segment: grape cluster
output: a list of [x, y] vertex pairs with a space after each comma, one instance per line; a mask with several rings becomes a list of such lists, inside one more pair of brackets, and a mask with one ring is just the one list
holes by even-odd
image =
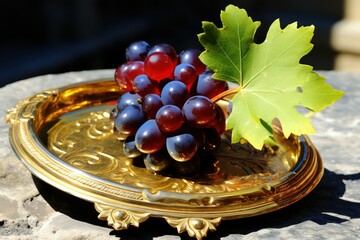
[[161, 173], [165, 171], [173, 171], [182, 175], [190, 175], [198, 172], [201, 168], [202, 155], [215, 150], [220, 145], [220, 137], [225, 129], [225, 117], [221, 108], [210, 99], [229, 88], [225, 81], [217, 81], [211, 77], [213, 73], [199, 60], [200, 50], [196, 49], [188, 49], [177, 54], [176, 50], [169, 44], [164, 43], [151, 46], [146, 41], [138, 41], [130, 44], [126, 49], [126, 62], [117, 67], [115, 71], [115, 80], [123, 93], [117, 102], [116, 106], [111, 115], [114, 122], [114, 131], [117, 138], [123, 142], [123, 151], [125, 156], [132, 158], [142, 158], [147, 169], [155, 173]]

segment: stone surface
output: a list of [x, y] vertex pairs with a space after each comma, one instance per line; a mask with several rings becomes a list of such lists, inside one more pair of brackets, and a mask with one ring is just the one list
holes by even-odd
[[[208, 239], [236, 240], [245, 239], [360, 239], [360, 141], [360, 74], [351, 74], [331, 72], [320, 72], [334, 87], [347, 93], [341, 100], [322, 112], [313, 116], [313, 124], [318, 132], [310, 137], [322, 156], [325, 167], [325, 173], [321, 182], [308, 196], [296, 203], [284, 209], [265, 215], [244, 219], [240, 219], [222, 222], [216, 232], [209, 233]], [[104, 222], [97, 219], [97, 214], [92, 203], [86, 202], [64, 193], [33, 177], [12, 151], [8, 138], [8, 125], [4, 120], [8, 109], [15, 106], [22, 99], [41, 91], [81, 81], [102, 78], [112, 78], [113, 70], [99, 70], [42, 76], [10, 84], [0, 89], [1, 104], [0, 123], [0, 239], [8, 240], [47, 239], [91, 240], [96, 239], [147, 239], [166, 240], [189, 239], [186, 233], [178, 235], [175, 229], [171, 227], [162, 219], [152, 218], [141, 224], [139, 229], [133, 227], [123, 231], [115, 231]]]

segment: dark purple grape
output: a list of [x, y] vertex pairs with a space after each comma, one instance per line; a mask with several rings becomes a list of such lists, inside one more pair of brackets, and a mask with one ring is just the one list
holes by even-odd
[[141, 74], [137, 76], [136, 76], [133, 82], [133, 88], [134, 92], [138, 94], [142, 97], [143, 97], [154, 92], [154, 89], [155, 87], [152, 81], [148, 78], [146, 74]]
[[174, 80], [166, 84], [163, 88], [161, 94], [161, 98], [164, 105], [175, 105], [181, 108], [186, 100], [188, 99], [189, 94], [187, 88], [185, 84], [179, 81]]
[[226, 118], [223, 111], [220, 106], [215, 104], [216, 108], [216, 117], [210, 122], [205, 126], [208, 128], [215, 128], [220, 136], [221, 135], [225, 132], [225, 130]]
[[147, 42], [143, 41], [138, 41], [131, 43], [126, 49], [125, 51], [126, 61], [144, 61], [147, 55], [149, 50], [150, 50], [150, 46]]
[[155, 45], [149, 50], [148, 55], [148, 56], [151, 54], [155, 52], [159, 52], [164, 53], [170, 57], [175, 67], [178, 63], [178, 58], [176, 50], [169, 44], [165, 43], [163, 43]]
[[170, 157], [166, 150], [167, 149], [163, 149], [158, 152], [150, 154], [146, 154], [144, 157], [144, 162], [146, 169], [154, 173], [160, 173], [167, 169], [169, 167], [170, 163]]
[[224, 81], [216, 80], [212, 78], [213, 72], [209, 71], [206, 71], [199, 75], [196, 90], [197, 94], [205, 96], [211, 99], [212, 98], [219, 94], [228, 89], [228, 86], [226, 81]]
[[134, 138], [133, 136], [129, 137], [123, 142], [123, 152], [125, 156], [131, 158], [135, 158], [141, 156], [143, 153], [139, 151], [136, 147], [135, 143]]
[[117, 108], [113, 108], [110, 113], [109, 119], [112, 121], [114, 121], [116, 116], [118, 112]]
[[130, 62], [123, 63], [123, 64], [116, 68], [114, 76], [116, 82], [122, 91], [132, 91], [133, 89], [133, 81], [136, 76], [145, 73], [144, 68], [144, 62], [140, 61], [132, 61]]
[[169, 154], [173, 159], [180, 162], [184, 162], [189, 160], [196, 154], [197, 148], [197, 144], [196, 140], [193, 135], [187, 133], [183, 134], [182, 134], [171, 137], [166, 138], [166, 147]]
[[182, 51], [179, 55], [180, 64], [181, 63], [188, 63], [194, 66], [198, 75], [205, 71], [206, 67], [207, 66], [203, 63], [202, 63], [200, 59], [198, 58], [201, 53], [201, 50], [197, 49], [189, 49]]
[[140, 105], [139, 100], [140, 98], [141, 100], [141, 96], [135, 93], [127, 92], [126, 92], [118, 99], [116, 109], [117, 107], [118, 112], [121, 112], [126, 106], [133, 105]]
[[141, 152], [146, 153], [154, 153], [162, 149], [165, 145], [165, 136], [159, 129], [154, 119], [150, 119], [145, 122], [137, 131], [135, 135], [135, 142], [136, 146]]
[[197, 78], [197, 76], [196, 69], [191, 64], [185, 63], [181, 63], [175, 67], [174, 74], [174, 79], [183, 82], [187, 87], [189, 91]]
[[206, 127], [206, 124], [210, 123], [216, 116], [217, 113], [215, 104], [211, 102], [212, 101], [208, 98], [204, 96], [197, 95], [189, 98], [184, 104], [182, 110], [186, 123], [190, 125], [190, 126], [201, 127]]
[[205, 133], [203, 129], [201, 128], [190, 128], [191, 133], [194, 137], [197, 143], [198, 148], [202, 147], [205, 143]]
[[182, 112], [180, 108], [174, 105], [166, 105], [162, 107], [158, 110], [158, 111], [155, 118], [158, 126], [161, 131], [168, 132], [173, 132], [180, 128], [183, 123], [183, 117]]
[[123, 134], [119, 132], [115, 126], [114, 126], [113, 130], [115, 138], [121, 141], [122, 141], [126, 140], [129, 136], [129, 134]]
[[115, 125], [116, 129], [121, 133], [119, 134], [133, 135], [135, 134], [137, 130], [142, 124], [146, 119], [145, 115], [142, 111], [140, 105], [129, 105], [116, 115], [115, 120]]
[[205, 138], [205, 142], [202, 148], [204, 150], [210, 152], [210, 151], [214, 151], [220, 146], [221, 142], [221, 137], [218, 132], [215, 128], [204, 128]]
[[154, 119], [158, 110], [163, 106], [163, 104], [160, 96], [156, 94], [149, 94], [145, 96], [142, 101], [142, 107], [143, 111], [148, 118], [150, 119]]

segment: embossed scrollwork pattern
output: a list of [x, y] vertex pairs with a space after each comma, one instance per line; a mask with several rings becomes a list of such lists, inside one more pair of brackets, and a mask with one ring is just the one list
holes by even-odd
[[222, 147], [214, 157], [220, 159], [213, 168], [219, 168], [213, 173], [194, 179], [176, 178], [159, 175], [155, 175], [145, 169], [132, 164], [132, 159], [126, 158], [122, 153], [122, 143], [114, 137], [112, 123], [109, 119], [109, 109], [77, 114], [75, 119], [71, 115], [63, 117], [47, 132], [49, 149], [60, 158], [66, 162], [84, 171], [115, 182], [149, 190], [143, 196], [152, 201], [163, 201], [161, 192], [190, 193], [194, 192], [201, 193], [215, 193], [236, 191], [255, 187], [278, 178], [292, 167], [288, 158], [294, 157], [287, 152], [285, 148], [277, 150], [276, 154], [272, 149], [254, 153], [247, 145], [231, 145], [225, 137]]

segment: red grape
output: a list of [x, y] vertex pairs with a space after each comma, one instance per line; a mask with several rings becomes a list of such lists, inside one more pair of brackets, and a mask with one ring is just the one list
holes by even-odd
[[156, 118], [155, 117], [158, 126], [161, 131], [168, 132], [173, 132], [180, 128], [183, 123], [183, 117], [181, 109], [174, 105], [166, 105], [162, 107], [157, 111]]
[[156, 45], [155, 45], [149, 50], [148, 55], [149, 55], [155, 52], [160, 52], [164, 53], [170, 57], [175, 66], [178, 64], [178, 58], [176, 50], [169, 44], [165, 43], [161, 43]]
[[136, 76], [144, 73], [144, 63], [141, 61], [133, 61], [124, 63], [123, 64], [116, 68], [114, 76], [116, 82], [122, 91], [132, 91], [133, 89], [133, 81]]
[[173, 71], [176, 65], [167, 54], [160, 52], [155, 52], [149, 55], [148, 55], [144, 62], [144, 66], [145, 72], [150, 79], [154, 80], [159, 81], [166, 78], [171, 78], [173, 74]]
[[215, 104], [211, 102], [212, 101], [208, 98], [203, 96], [197, 95], [198, 96], [193, 96], [188, 99], [184, 104], [183, 108], [182, 109], [184, 115], [187, 123], [191, 126], [204, 127], [214, 119], [217, 113], [216, 110]]
[[225, 125], [226, 119], [223, 111], [219, 105], [215, 105], [216, 107], [216, 117], [210, 122], [205, 126], [208, 128], [212, 127], [212, 128], [216, 129], [219, 135], [223, 134], [225, 131]]

